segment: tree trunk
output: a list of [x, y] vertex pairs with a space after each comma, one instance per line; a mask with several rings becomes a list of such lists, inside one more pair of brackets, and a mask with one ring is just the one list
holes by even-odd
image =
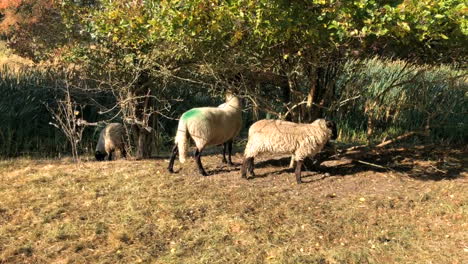
[[309, 111], [308, 122], [311, 122], [321, 117], [322, 117], [322, 110], [319, 106], [318, 108], [319, 103], [321, 100], [321, 95], [323, 95], [326, 88], [323, 81], [321, 81], [323, 77], [323, 68], [319, 67], [313, 71], [313, 73], [311, 81], [311, 90], [309, 93], [310, 99], [311, 101]]
[[334, 96], [334, 92], [335, 82], [338, 70], [337, 65], [335, 64], [329, 64], [323, 67], [319, 67], [315, 70], [312, 70], [311, 79], [310, 78], [311, 88], [308, 95], [307, 101], [308, 119], [306, 122], [311, 122], [319, 118], [322, 118], [324, 114], [324, 109], [330, 106]]
[[317, 72], [316, 70], [312, 70], [312, 75], [310, 81], [311, 86], [307, 97], [306, 111], [307, 113], [306, 119], [308, 120], [304, 120], [309, 123], [310, 122], [316, 119], [313, 114], [316, 109], [315, 109], [314, 105], [314, 101], [316, 97], [317, 85], [318, 85], [317, 80]]
[[375, 124], [372, 117], [370, 116], [368, 116], [367, 127], [367, 140], [369, 141], [373, 134], [374, 134], [375, 128]]
[[[288, 85], [282, 86], [281, 85], [282, 95], [282, 99], [284, 104], [289, 104], [287, 103], [291, 102], [291, 89], [292, 89], [289, 79], [288, 81]], [[285, 120], [288, 121], [292, 121], [292, 116], [291, 114], [287, 116]], [[287, 109], [282, 110], [285, 112], [287, 112]]]
[[153, 123], [152, 112], [154, 108], [154, 101], [151, 97], [152, 90], [151, 89], [152, 80], [149, 73], [146, 71], [142, 71], [136, 83], [135, 96], [144, 96], [144, 100], [138, 99], [135, 111], [135, 117], [136, 121], [138, 121], [136, 130], [137, 134], [136, 151], [136, 158], [141, 159], [150, 158], [154, 141], [153, 133], [146, 128], [153, 128]]
[[[289, 104], [291, 107], [291, 102], [295, 103], [295, 97], [294, 93], [295, 85], [293, 78], [291, 74], [287, 74], [288, 85], [284, 87], [282, 87], [283, 93], [283, 103], [285, 104]], [[297, 121], [297, 116], [295, 112], [296, 111], [291, 111], [289, 115], [288, 116], [287, 115], [285, 120], [288, 121]], [[288, 112], [288, 109], [285, 109], [284, 112]]]
[[153, 141], [152, 133], [149, 132], [144, 128], [139, 127], [138, 136], [136, 157], [137, 159], [141, 159], [150, 158], [152, 149]]

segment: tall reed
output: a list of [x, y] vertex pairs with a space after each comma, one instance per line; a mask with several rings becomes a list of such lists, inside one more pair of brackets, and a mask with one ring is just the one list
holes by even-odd
[[346, 140], [381, 140], [411, 131], [416, 131], [427, 134], [429, 140], [439, 140], [451, 142], [466, 142], [468, 127], [468, 71], [445, 65], [434, 66], [424, 65], [418, 65], [399, 60], [372, 58], [373, 59], [349, 61], [345, 66], [343, 73], [337, 82], [337, 93], [339, 97], [334, 106], [333, 114], [344, 129], [341, 137]]

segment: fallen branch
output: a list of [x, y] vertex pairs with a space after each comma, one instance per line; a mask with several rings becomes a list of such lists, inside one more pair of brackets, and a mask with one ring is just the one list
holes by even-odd
[[346, 149], [345, 148], [343, 153], [346, 153], [350, 151], [361, 149], [369, 147], [369, 145], [365, 144], [363, 145], [353, 146]]
[[380, 148], [393, 143], [396, 141], [416, 135], [425, 135], [425, 133], [420, 131], [413, 131], [406, 133], [395, 138], [388, 140], [384, 141], [376, 146], [376, 148]]

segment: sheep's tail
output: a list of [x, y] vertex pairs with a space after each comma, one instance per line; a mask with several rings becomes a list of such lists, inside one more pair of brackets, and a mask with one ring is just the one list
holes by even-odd
[[182, 118], [179, 122], [177, 131], [175, 139], [175, 143], [178, 147], [179, 157], [180, 162], [183, 163], [185, 162], [187, 156], [188, 142], [189, 144], [188, 137], [188, 133], [186, 123]]

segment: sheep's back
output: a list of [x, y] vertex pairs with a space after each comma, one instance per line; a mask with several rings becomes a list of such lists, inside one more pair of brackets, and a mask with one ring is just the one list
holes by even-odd
[[298, 159], [302, 159], [308, 156], [312, 156], [321, 150], [322, 146], [327, 139], [327, 132], [322, 129], [318, 124], [299, 124], [291, 122], [278, 120], [260, 120], [252, 125], [249, 130], [249, 134], [248, 143], [246, 147], [246, 156], [254, 156], [260, 153], [266, 152], [275, 153], [281, 153], [294, 154]]
[[216, 145], [221, 144], [235, 137], [240, 131], [242, 119], [241, 118], [241, 111], [230, 111], [227, 106], [223, 108], [213, 107], [204, 107], [200, 108], [195, 108], [188, 111], [180, 118], [186, 122], [188, 131], [198, 147], [202, 147], [210, 145]]
[[122, 124], [118, 123], [112, 123], [108, 125], [101, 131], [100, 136], [96, 150], [97, 150], [101, 152], [106, 151], [104, 152], [108, 153], [111, 151], [116, 149], [120, 149], [123, 145], [123, 138], [124, 128]]
[[287, 121], [275, 120], [260, 120], [255, 123], [249, 128], [248, 145], [246, 148], [246, 152], [253, 152], [250, 154], [254, 155], [265, 152], [278, 153], [293, 153], [299, 146], [305, 134], [305, 132], [301, 125]]

